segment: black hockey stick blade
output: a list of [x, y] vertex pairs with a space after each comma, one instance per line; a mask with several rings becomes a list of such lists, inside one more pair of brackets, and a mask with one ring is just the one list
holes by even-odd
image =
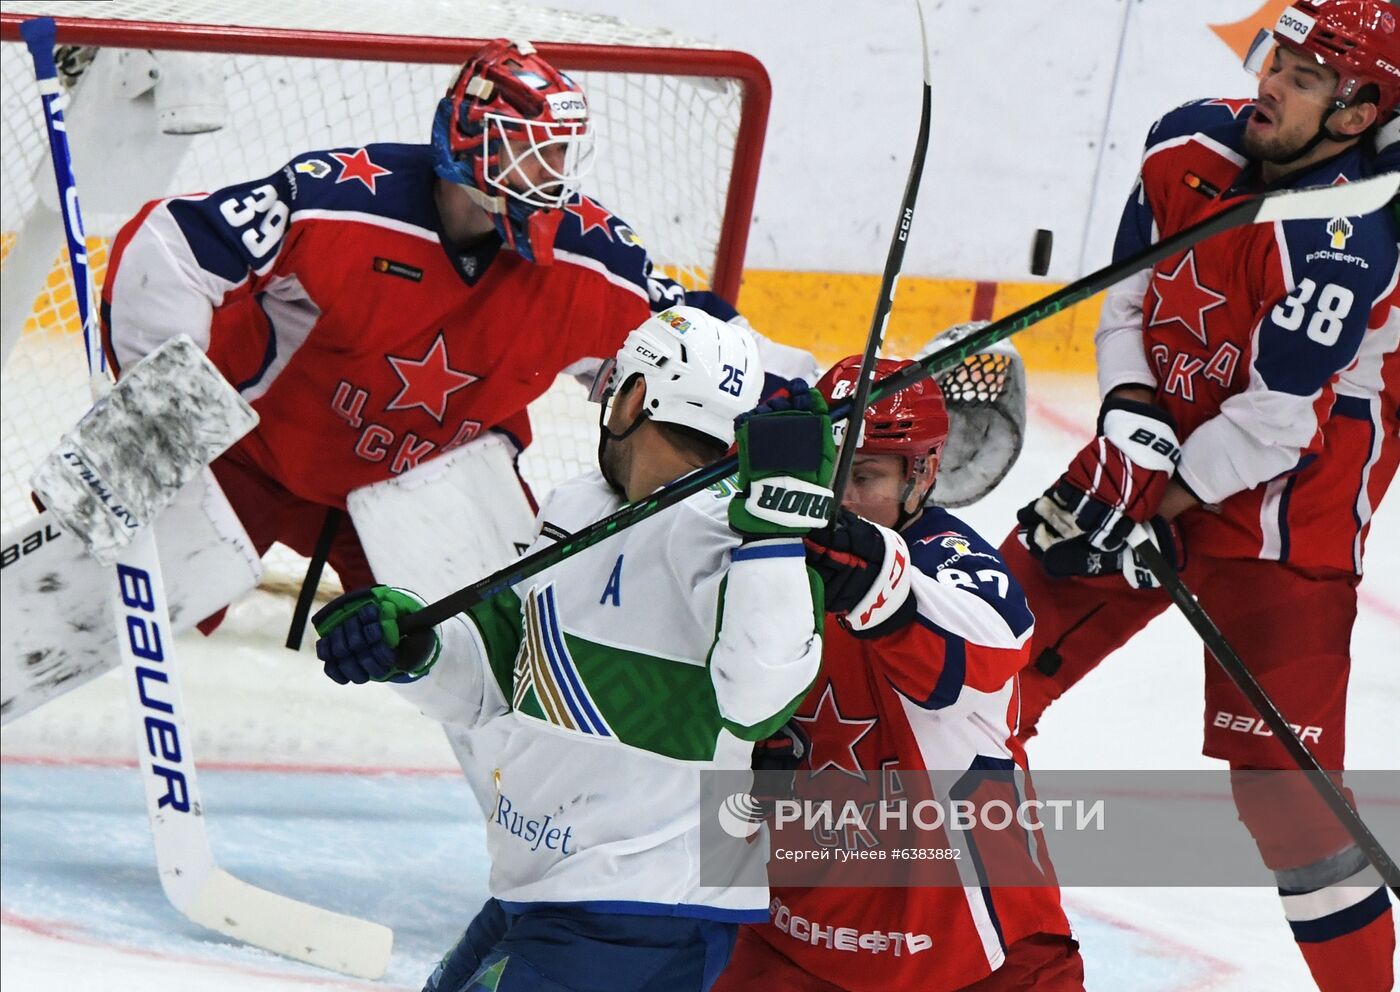
[[1304, 744], [1176, 571], [1141, 527], [1131, 537], [1134, 552], [1143, 560], [1195, 631], [1231, 682], [1245, 696], [1311, 783], [1391, 891], [1400, 897], [1400, 869], [1367, 826], [1336, 783]]
[[831, 484], [832, 496], [829, 520], [834, 520], [839, 512], [859, 441], [861, 427], [875, 373], [876, 362], [884, 340], [897, 284], [902, 268], [928, 148], [931, 126], [931, 68], [922, 3], [916, 0], [923, 54], [923, 79], [921, 99], [921, 118], [913, 157], [890, 246], [857, 380], [841, 440], [839, 456]]
[[[963, 362], [966, 357], [1056, 314], [1135, 273], [1187, 249], [1217, 233], [1254, 223], [1364, 215], [1388, 205], [1400, 191], [1400, 175], [1388, 174], [1344, 185], [1246, 195], [1221, 211], [1134, 254], [1086, 276], [978, 330], [953, 336], [945, 345], [914, 364], [873, 383], [871, 403]], [[436, 625], [525, 579], [582, 551], [735, 473], [738, 459], [730, 456], [679, 478], [643, 500], [630, 503], [564, 539], [540, 549], [402, 619], [401, 624], [406, 632]], [[842, 403], [830, 412], [834, 421], [847, 415], [852, 404]]]

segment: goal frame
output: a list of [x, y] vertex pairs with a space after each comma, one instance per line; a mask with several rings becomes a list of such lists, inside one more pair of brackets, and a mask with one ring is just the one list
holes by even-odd
[[[561, 69], [734, 79], [741, 85], [740, 118], [710, 289], [736, 307], [771, 100], [771, 82], [762, 64], [750, 54], [732, 50], [589, 44], [539, 41], [535, 45], [540, 54]], [[461, 65], [466, 54], [490, 40], [464, 37], [415, 37], [406, 35], [70, 17], [54, 18], [58, 43], [119, 48], [451, 65]], [[0, 12], [0, 41], [21, 42], [19, 24], [35, 15]]]

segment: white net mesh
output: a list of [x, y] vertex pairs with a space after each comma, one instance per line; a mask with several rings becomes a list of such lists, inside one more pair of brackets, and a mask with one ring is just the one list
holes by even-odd
[[[223, 129], [191, 138], [167, 183], [123, 203], [121, 189], [142, 187], [140, 148], [127, 159], [119, 142], [84, 155], [80, 112], [85, 101], [121, 99], [85, 89], [93, 70], [74, 87], [68, 115], [95, 279], [103, 278], [109, 239], [145, 198], [205, 190], [271, 173], [293, 155], [314, 148], [351, 146], [374, 141], [426, 142], [435, 105], [456, 71], [452, 65], [259, 55], [200, 54], [196, 70], [221, 81], [229, 115]], [[4, 233], [3, 496], [3, 527], [6, 531], [30, 517], [26, 478], [86, 406], [85, 367], [69, 278], [52, 212], [53, 186], [32, 66], [21, 43], [0, 44], [3, 185], [0, 189], [0, 223]], [[572, 71], [588, 94], [600, 135], [599, 160], [584, 190], [628, 221], [666, 271], [692, 286], [706, 285], [724, 240], [723, 219], [741, 107], [741, 88], [735, 80], [625, 71]], [[162, 2], [117, 0], [107, 3], [6, 3], [6, 12], [112, 19], [405, 34], [427, 29], [443, 37], [511, 37], [535, 40], [687, 48], [703, 47], [666, 32], [640, 30], [614, 20], [477, 0], [398, 0], [394, 4], [329, 2]], [[537, 441], [522, 463], [539, 496], [592, 461], [597, 416], [574, 383], [562, 381], [533, 407]], [[296, 562], [282, 555], [278, 568], [294, 572]]]

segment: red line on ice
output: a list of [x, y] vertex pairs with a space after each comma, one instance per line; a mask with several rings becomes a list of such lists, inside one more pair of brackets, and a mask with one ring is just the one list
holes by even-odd
[[1197, 946], [1180, 941], [1161, 932], [1129, 921], [1124, 917], [1099, 909], [1086, 906], [1068, 898], [1064, 900], [1067, 914], [1091, 917], [1124, 931], [1140, 936], [1172, 957], [1198, 961], [1209, 969], [1208, 974], [1176, 990], [1176, 992], [1209, 992], [1240, 973], [1241, 969], [1238, 965], [1217, 957]]
[[20, 914], [7, 909], [0, 909], [0, 923], [41, 937], [115, 952], [127, 955], [177, 963], [208, 967], [259, 978], [274, 979], [280, 983], [295, 983], [333, 989], [362, 990], [369, 992], [412, 992], [418, 988], [341, 978], [327, 978], [268, 970], [239, 964], [103, 941], [94, 935], [84, 933], [78, 925], [62, 920], [44, 920]]

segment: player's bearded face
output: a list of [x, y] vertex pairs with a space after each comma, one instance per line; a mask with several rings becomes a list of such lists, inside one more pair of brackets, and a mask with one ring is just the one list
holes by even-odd
[[1244, 148], [1251, 157], [1265, 161], [1282, 161], [1297, 153], [1315, 136], [1330, 108], [1338, 80], [1335, 72], [1306, 53], [1278, 46], [1261, 74], [1256, 105], [1245, 130]]

